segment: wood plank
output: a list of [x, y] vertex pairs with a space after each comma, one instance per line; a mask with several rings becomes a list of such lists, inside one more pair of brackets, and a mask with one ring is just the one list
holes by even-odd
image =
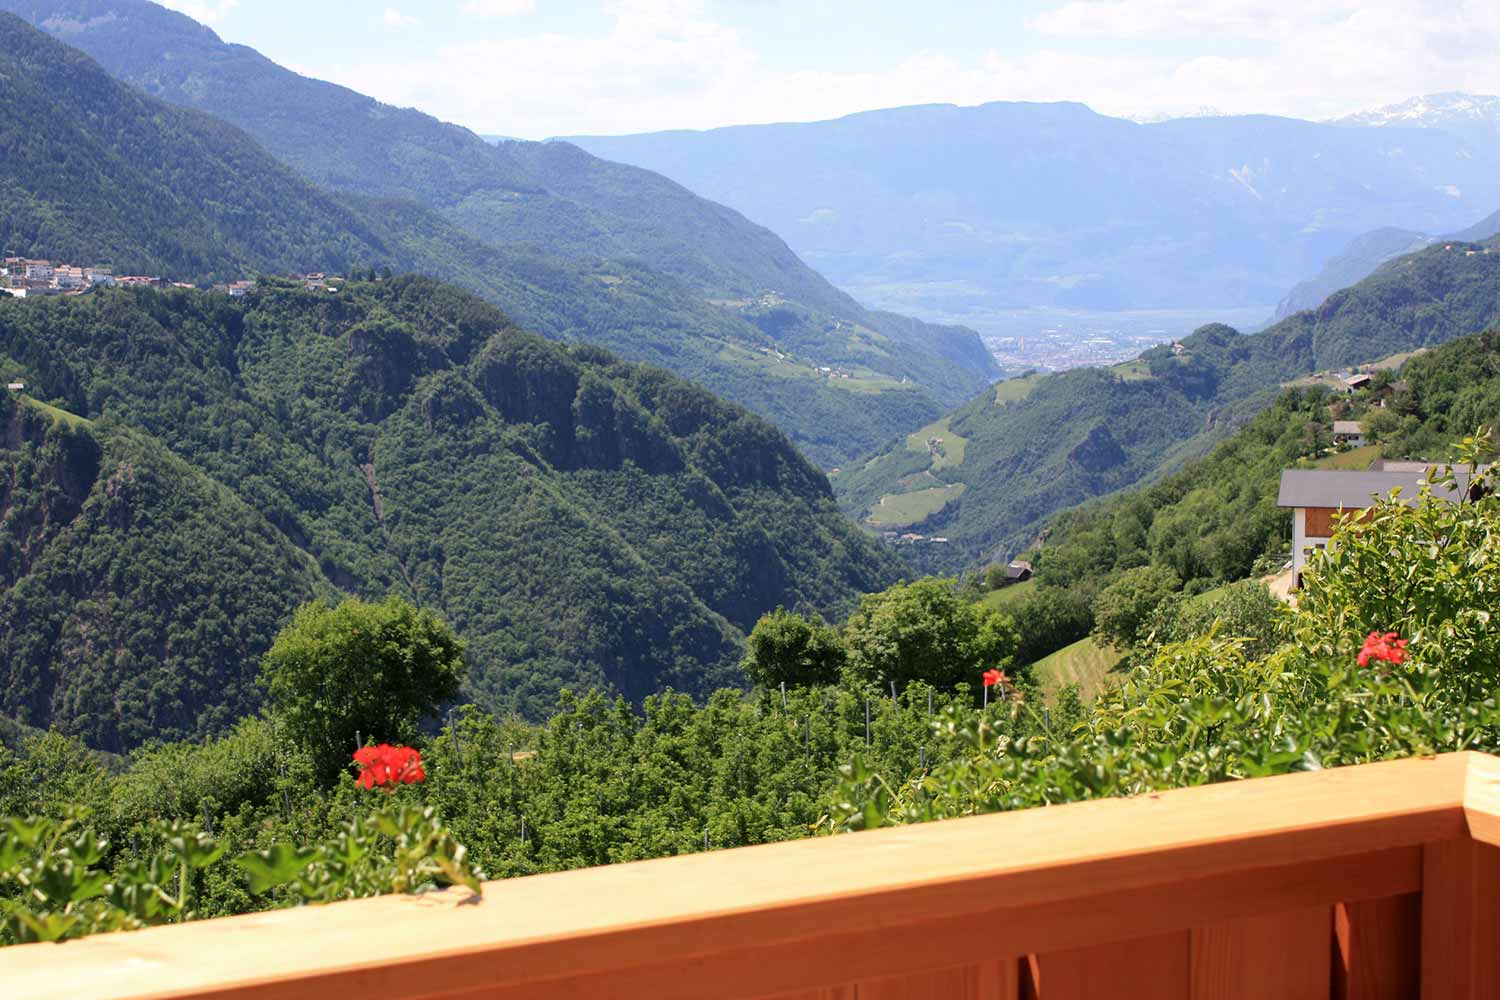
[[1106, 997], [1116, 1000], [1189, 1000], [1190, 931], [1127, 940], [1038, 955], [1032, 967], [1031, 980], [1035, 1000], [1083, 1000]]
[[922, 973], [863, 981], [857, 985], [853, 994], [855, 1000], [1018, 1000], [1019, 974], [1016, 959], [1004, 959]]
[[[1119, 939], [1118, 916], [1174, 923], [1123, 927], [1136, 935], [1179, 929], [1195, 914], [1256, 912], [1276, 902], [1346, 899], [1368, 880], [1384, 894], [1412, 891], [1410, 873], [1393, 875], [1352, 858], [1465, 835], [1464, 795], [1473, 754], [1456, 754], [1202, 787], [1120, 800], [1102, 801], [488, 883], [480, 904], [468, 905], [463, 892], [357, 901], [104, 936], [63, 946], [31, 945], [0, 950], [0, 979], [9, 997], [72, 995], [105, 998], [326, 996], [337, 991], [397, 998], [487, 992], [493, 995], [630, 980], [648, 991], [651, 973], [669, 976], [668, 993], [686, 995], [695, 982], [710, 993], [728, 982], [741, 997], [831, 988], [873, 977], [918, 972], [904, 943], [918, 933], [930, 947], [919, 956], [931, 968], [998, 957], [993, 927], [1007, 928], [1001, 946], [1025, 953], [1024, 935], [1046, 951]], [[1113, 929], [1090, 920], [1097, 903], [1117, 921]], [[780, 953], [803, 963], [778, 969], [769, 958]], [[1270, 869], [1283, 871], [1280, 883], [1255, 878]], [[835, 954], [827, 945], [840, 940], [855, 951]]]
[[1465, 795], [1465, 815], [1468, 834], [1471, 839], [1500, 847], [1500, 758], [1479, 754], [1469, 755]]
[[[1420, 886], [1421, 849], [1411, 848], [1319, 863], [1254, 870], [1222, 878], [1189, 881], [1155, 889], [1102, 894], [1080, 901], [996, 909], [984, 913], [854, 935], [833, 935], [782, 945], [767, 944], [683, 964], [666, 964], [579, 974], [566, 980], [536, 981], [514, 992], [502, 990], [485, 994], [497, 1000], [553, 996], [584, 997], [603, 994], [685, 1000], [711, 994], [717, 997], [752, 996], [912, 972], [919, 963], [936, 970], [1001, 950], [1045, 953], [1189, 929], [1202, 922], [1205, 913], [1231, 917], [1276, 914], [1320, 903], [1326, 912], [1335, 900], [1367, 893], [1376, 897], [1416, 891]], [[991, 928], [1006, 928], [1001, 936]]]
[[1335, 908], [1334, 1000], [1405, 1000], [1419, 995], [1421, 947], [1421, 894], [1409, 893], [1400, 896], [1340, 904]]
[[1332, 907], [1321, 906], [1231, 921], [1208, 924], [1192, 932], [1191, 979], [1193, 1000], [1327, 1000], [1331, 994]]
[[1421, 997], [1425, 1000], [1489, 1000], [1500, 995], [1500, 848], [1468, 839], [1455, 839], [1427, 845], [1422, 906]]

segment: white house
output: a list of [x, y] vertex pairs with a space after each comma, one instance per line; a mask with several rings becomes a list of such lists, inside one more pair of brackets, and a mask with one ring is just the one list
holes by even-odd
[[1349, 447], [1356, 448], [1363, 447], [1366, 443], [1362, 424], [1357, 421], [1335, 421], [1333, 425], [1333, 442], [1336, 447]]
[[[1334, 524], [1340, 515], [1365, 511], [1373, 506], [1375, 498], [1388, 496], [1393, 490], [1400, 489], [1400, 500], [1408, 506], [1416, 506], [1422, 485], [1427, 479], [1428, 468], [1411, 469], [1413, 463], [1402, 463], [1402, 468], [1365, 471], [1326, 470], [1286, 470], [1282, 473], [1277, 506], [1293, 509], [1293, 588], [1300, 588], [1303, 571], [1312, 552], [1326, 548], [1334, 532]], [[1456, 487], [1433, 487], [1434, 496], [1455, 500], [1468, 486], [1468, 472], [1456, 472]]]
[[86, 287], [88, 283], [83, 268], [67, 265], [61, 265], [54, 268], [52, 281], [55, 288], [72, 290]]

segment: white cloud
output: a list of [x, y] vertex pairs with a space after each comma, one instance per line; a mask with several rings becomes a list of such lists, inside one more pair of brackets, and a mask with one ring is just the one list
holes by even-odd
[[222, 20], [228, 13], [239, 5], [239, 0], [176, 0], [158, 0], [163, 6], [175, 10], [205, 24], [213, 24]]
[[1359, 0], [1321, 0], [1314, 4], [1295, 4], [1279, 0], [1203, 0], [1191, 3], [1180, 0], [1071, 0], [1032, 18], [1031, 27], [1044, 34], [1067, 37], [1116, 38], [1218, 37], [1275, 38], [1296, 27], [1305, 27], [1308, 23], [1338, 19], [1361, 6]]
[[470, 0], [465, 4], [464, 12], [482, 17], [512, 17], [532, 12], [535, 8], [535, 0]]
[[416, 17], [404, 14], [392, 7], [388, 7], [384, 10], [381, 20], [386, 27], [397, 28], [413, 26], [421, 22]]
[[[1029, 32], [1007, 50], [962, 58], [939, 50], [913, 51], [895, 62], [854, 72], [771, 67], [737, 30], [699, 0], [604, 0], [607, 19], [600, 29], [477, 37], [407, 61], [324, 68], [320, 74], [393, 103], [414, 106], [478, 129], [528, 137], [709, 127], [733, 123], [827, 118], [871, 108], [930, 102], [977, 103], [993, 100], [1078, 100], [1108, 114], [1184, 113], [1208, 106], [1230, 113], [1260, 112], [1311, 117], [1331, 116], [1442, 89], [1500, 93], [1500, 5], [1488, 0], [1322, 0], [1308, 4], [1276, 0], [1059, 0], [1029, 22]], [[527, 0], [474, 0], [469, 6], [498, 12], [528, 5]]]

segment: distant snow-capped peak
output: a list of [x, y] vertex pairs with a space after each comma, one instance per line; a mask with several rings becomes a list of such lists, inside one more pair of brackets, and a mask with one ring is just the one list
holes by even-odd
[[1158, 111], [1120, 114], [1119, 117], [1132, 121], [1138, 124], [1152, 124], [1179, 119], [1192, 118], [1206, 118], [1229, 117], [1230, 114], [1211, 106], [1204, 105], [1193, 109], [1178, 111]]
[[1334, 120], [1339, 125], [1441, 127], [1464, 123], [1474, 125], [1484, 123], [1500, 128], [1500, 96], [1470, 94], [1459, 92], [1448, 92], [1415, 97], [1403, 102], [1351, 114]]

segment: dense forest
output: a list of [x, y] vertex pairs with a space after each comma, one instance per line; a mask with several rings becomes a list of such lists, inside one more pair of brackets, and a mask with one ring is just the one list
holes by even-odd
[[[1007, 380], [954, 412], [937, 427], [904, 438], [833, 479], [843, 507], [862, 519], [908, 494], [946, 497], [933, 511], [921, 507], [900, 529], [946, 536], [950, 544], [912, 547], [921, 567], [954, 570], [980, 559], [1007, 558], [1029, 546], [1050, 516], [1084, 501], [1163, 474], [1218, 442], [1275, 399], [1283, 384], [1314, 372], [1378, 360], [1480, 331], [1500, 320], [1500, 255], [1495, 244], [1442, 244], [1389, 263], [1357, 285], [1333, 295], [1317, 309], [1299, 313], [1258, 334], [1242, 335], [1223, 325], [1204, 327], [1174, 347], [1159, 347], [1124, 365]], [[927, 442], [929, 434], [943, 439], [943, 452], [935, 454]]]
[[[801, 262], [775, 235], [655, 174], [598, 160], [567, 144], [512, 143], [498, 149], [465, 130], [293, 73], [242, 46], [229, 46], [188, 17], [139, 0], [18, 0], [2, 4], [86, 51], [129, 86], [124, 87], [84, 56], [1, 14], [0, 55], [24, 96], [7, 123], [21, 159], [8, 197], [0, 197], [0, 239], [18, 252], [193, 278], [220, 273], [338, 271], [354, 264], [433, 274], [479, 292], [538, 334], [605, 345], [630, 360], [660, 364], [772, 419], [817, 461], [830, 467], [937, 417], [1000, 374], [974, 332], [864, 309]], [[71, 107], [98, 108], [96, 115], [74, 116]]]
[[[498, 311], [469, 294], [421, 277], [344, 282], [337, 292], [267, 279], [245, 299], [188, 290], [97, 290], [79, 297], [0, 301], [0, 368], [28, 385], [26, 398], [8, 401], [0, 515], [6, 712], [111, 749], [222, 728], [250, 703], [239, 669], [267, 645], [277, 624], [300, 599], [337, 590], [378, 597], [392, 590], [442, 612], [470, 644], [469, 697], [490, 710], [543, 715], [563, 685], [609, 687], [636, 701], [667, 686], [698, 694], [735, 683], [743, 634], [776, 605], [835, 616], [895, 578], [894, 562], [838, 512], [825, 477], [768, 423], [675, 377], [585, 346], [566, 348], [519, 331]], [[225, 693], [208, 700], [157, 679], [182, 676]], [[172, 530], [174, 516], [203, 529]], [[153, 697], [121, 698], [143, 684]]]

